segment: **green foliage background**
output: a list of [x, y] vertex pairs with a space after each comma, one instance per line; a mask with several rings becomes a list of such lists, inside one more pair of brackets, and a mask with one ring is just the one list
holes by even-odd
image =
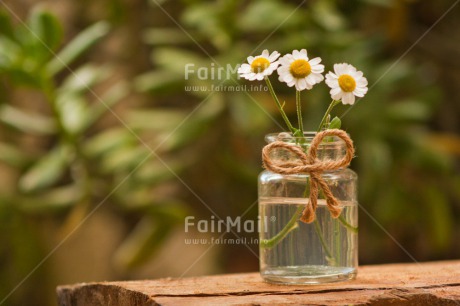
[[[121, 238], [110, 257], [94, 263], [115, 271], [105, 275], [80, 276], [76, 281], [90, 281], [109, 276], [114, 279], [137, 277], [132, 272], [155, 260], [158, 253], [183, 225], [186, 214], [208, 219], [212, 212], [221, 217], [244, 215], [248, 218], [257, 218], [256, 183], [264, 134], [284, 128], [268, 92], [217, 90], [222, 86], [255, 85], [238, 80], [235, 75], [212, 80], [199, 78], [196, 72], [185, 79], [184, 68], [187, 64], [214, 69], [228, 64], [233, 67], [266, 48], [284, 53], [305, 47], [313, 56], [321, 56], [329, 71], [335, 62], [349, 62], [364, 72], [370, 83], [369, 94], [352, 108], [338, 107], [335, 114], [342, 117], [343, 125], [355, 141], [358, 156], [351, 165], [360, 176], [360, 263], [445, 259], [459, 257], [460, 178], [459, 172], [460, 136], [458, 93], [460, 47], [449, 38], [458, 35], [458, 8], [453, 8], [422, 40], [417, 41], [452, 5], [451, 1], [349, 1], [231, 1], [157, 1], [68, 1], [59, 6], [43, 3], [31, 8], [7, 0], [0, 5], [0, 69], [2, 84], [0, 91], [0, 266], [0, 300], [10, 305], [23, 305], [33, 297], [45, 306], [54, 302], [53, 288], [64, 281], [56, 271], [64, 268], [48, 262], [57, 247], [66, 248], [64, 241], [77, 234], [97, 209], [117, 220], [108, 224], [109, 230], [121, 227]], [[209, 265], [214, 273], [257, 270], [256, 246], [220, 246]], [[326, 86], [318, 86], [305, 96], [305, 129], [315, 129], [329, 102]], [[289, 115], [295, 117], [294, 92], [272, 80], [285, 102]], [[187, 90], [191, 86], [216, 90]]]

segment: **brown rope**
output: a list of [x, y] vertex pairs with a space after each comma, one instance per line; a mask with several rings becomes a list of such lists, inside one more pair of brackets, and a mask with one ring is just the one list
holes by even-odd
[[[265, 146], [262, 151], [262, 156], [264, 167], [268, 170], [276, 173], [289, 175], [294, 174], [309, 173], [311, 178], [309, 203], [306, 206], [300, 220], [306, 223], [310, 223], [314, 221], [315, 217], [315, 212], [317, 207], [318, 187], [322, 189], [326, 199], [327, 206], [333, 218], [337, 218], [341, 214], [341, 209], [336, 198], [333, 195], [329, 187], [321, 176], [322, 171], [335, 170], [349, 165], [354, 155], [354, 150], [353, 143], [347, 133], [342, 130], [336, 129], [331, 129], [317, 133], [311, 143], [306, 155], [299, 146], [280, 141], [276, 141]], [[336, 136], [344, 140], [346, 147], [346, 155], [342, 159], [337, 161], [329, 160], [321, 161], [317, 159], [317, 150], [325, 136]], [[298, 158], [300, 162], [279, 162], [273, 161], [270, 157], [270, 152], [278, 147], [289, 151], [295, 154]]]

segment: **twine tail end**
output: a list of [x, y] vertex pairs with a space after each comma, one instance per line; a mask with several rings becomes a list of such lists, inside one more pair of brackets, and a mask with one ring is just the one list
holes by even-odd
[[333, 199], [328, 199], [327, 204], [328, 202], [328, 208], [331, 214], [332, 218], [338, 218], [340, 215], [342, 211], [342, 209], [339, 205], [335, 198]]
[[307, 207], [306, 207], [301, 216], [300, 221], [301, 221], [308, 224], [313, 222], [314, 221], [316, 216], [314, 210], [313, 212], [310, 206], [309, 206]]

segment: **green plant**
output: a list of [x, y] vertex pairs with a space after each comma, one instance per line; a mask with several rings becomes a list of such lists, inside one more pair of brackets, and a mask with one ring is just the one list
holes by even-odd
[[[135, 109], [126, 116], [120, 116], [113, 110], [130, 92], [130, 84], [124, 80], [118, 81], [111, 78], [112, 69], [109, 65], [81, 60], [86, 52], [108, 34], [110, 27], [106, 22], [101, 21], [81, 31], [74, 39], [62, 46], [63, 32], [61, 24], [54, 15], [37, 7], [31, 13], [25, 24], [14, 25], [6, 12], [0, 10], [0, 74], [4, 83], [0, 107], [0, 161], [15, 184], [2, 189], [0, 193], [0, 209], [2, 244], [0, 251], [2, 258], [2, 270], [9, 271], [0, 277], [0, 298], [8, 297], [16, 284], [21, 284], [22, 278], [39, 266], [49, 251], [41, 245], [40, 236], [36, 233], [49, 217], [64, 218], [58, 237], [63, 241], [83, 224], [92, 213], [107, 202], [113, 205], [111, 209], [133, 218], [138, 224], [122, 244], [115, 255], [115, 262], [125, 268], [137, 265], [156, 251], [173, 227], [183, 218], [185, 212], [183, 203], [163, 193], [156, 195], [154, 187], [172, 177], [145, 139], [146, 128], [138, 120]], [[29, 298], [33, 292], [40, 293], [32, 286], [21, 290], [13, 297], [19, 304], [22, 296]], [[144, 120], [162, 125], [161, 113], [143, 113]], [[172, 124], [178, 118], [169, 118]], [[109, 126], [103, 121], [112, 121]]]

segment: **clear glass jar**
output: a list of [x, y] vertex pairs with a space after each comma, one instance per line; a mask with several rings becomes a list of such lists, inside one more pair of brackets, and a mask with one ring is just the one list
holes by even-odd
[[[260, 238], [260, 272], [263, 279], [271, 283], [292, 284], [316, 284], [348, 280], [356, 277], [358, 262], [358, 214], [357, 191], [357, 176], [355, 172], [347, 168], [342, 168], [332, 171], [323, 171], [322, 176], [342, 208], [342, 212], [338, 218], [333, 218], [328, 210], [321, 188], [319, 192], [315, 221], [308, 224], [299, 220], [303, 210], [308, 201], [309, 196], [310, 178], [309, 174], [300, 174], [284, 175], [265, 170], [259, 176], [258, 192], [259, 196]], [[318, 160], [337, 160], [343, 158], [346, 153], [345, 141], [337, 137], [326, 137], [318, 148], [317, 155]], [[301, 146], [306, 152], [312, 139], [317, 134], [308, 132], [304, 138], [295, 138], [286, 133], [278, 134], [270, 134], [266, 136], [267, 142], [282, 141]], [[297, 158], [285, 149], [274, 149], [270, 156], [273, 161], [292, 161]]]

